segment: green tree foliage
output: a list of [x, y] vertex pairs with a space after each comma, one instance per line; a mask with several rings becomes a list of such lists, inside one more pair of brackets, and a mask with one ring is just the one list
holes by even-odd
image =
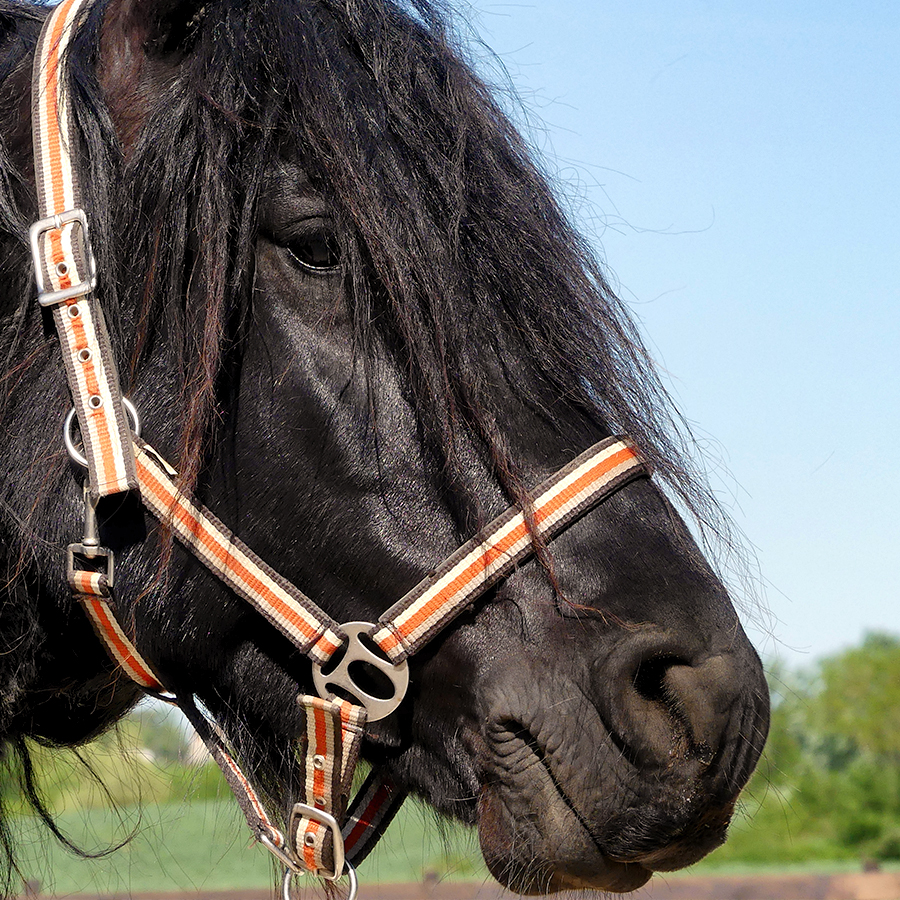
[[824, 659], [805, 672], [792, 672], [778, 665], [768, 668], [773, 704], [770, 737], [762, 761], [747, 790], [744, 805], [746, 816], [733, 826], [731, 842], [712, 859], [719, 864], [741, 860], [770, 863], [865, 857], [900, 861], [900, 638], [880, 632], [867, 635], [861, 645]]
[[900, 766], [900, 639], [883, 633], [871, 633], [860, 646], [824, 660], [819, 667], [819, 683], [809, 709], [810, 724], [817, 733], [832, 740], [836, 746], [845, 746], [854, 753], [865, 755], [889, 765]]

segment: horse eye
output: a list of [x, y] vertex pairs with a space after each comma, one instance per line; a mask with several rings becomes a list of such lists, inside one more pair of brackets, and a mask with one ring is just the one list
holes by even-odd
[[335, 235], [326, 231], [319, 231], [308, 235], [297, 237], [291, 240], [288, 246], [289, 251], [294, 258], [302, 267], [319, 272], [334, 270], [341, 264], [340, 250]]

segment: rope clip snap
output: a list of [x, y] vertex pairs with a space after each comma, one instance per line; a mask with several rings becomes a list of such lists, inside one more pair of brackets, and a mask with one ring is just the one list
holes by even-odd
[[[84, 485], [84, 525], [82, 542], [69, 544], [67, 548], [67, 577], [70, 583], [76, 572], [88, 570], [94, 572], [101, 571], [105, 576], [107, 589], [114, 587], [114, 553], [100, 544], [98, 523], [96, 510], [97, 500], [92, 497], [87, 480]], [[77, 564], [79, 559], [86, 561], [86, 566], [81, 567]], [[106, 568], [102, 570], [98, 567], [102, 564]]]

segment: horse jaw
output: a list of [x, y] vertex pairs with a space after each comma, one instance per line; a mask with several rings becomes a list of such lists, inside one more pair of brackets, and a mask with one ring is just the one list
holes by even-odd
[[[649, 880], [653, 872], [640, 864], [618, 862], [604, 854], [554, 785], [549, 774], [540, 764], [531, 763], [536, 770], [533, 781], [540, 784], [538, 799], [530, 805], [542, 807], [542, 829], [527, 835], [534, 817], [534, 809], [517, 810], [503, 790], [486, 784], [479, 799], [478, 831], [481, 850], [489, 871], [504, 886], [520, 894], [537, 895], [569, 890], [597, 890], [621, 893], [637, 890]], [[533, 862], [523, 863], [522, 858], [531, 853]]]

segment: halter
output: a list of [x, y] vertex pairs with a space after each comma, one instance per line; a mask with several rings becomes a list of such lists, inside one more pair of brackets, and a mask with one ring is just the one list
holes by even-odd
[[[348, 875], [352, 899], [358, 890], [354, 866], [368, 854], [405, 798], [405, 793], [373, 771], [350, 803], [350, 787], [367, 723], [392, 714], [402, 702], [409, 682], [408, 658], [449, 625], [472, 602], [531, 555], [536, 537], [547, 541], [629, 481], [649, 472], [629, 438], [608, 438], [586, 451], [535, 489], [529, 513], [512, 506], [460, 548], [374, 622], [337, 623], [310, 598], [267, 565], [209, 511], [175, 485], [176, 471], [140, 437], [137, 411], [123, 398], [102, 312], [94, 296], [97, 274], [71, 153], [78, 139], [71, 121], [64, 55], [88, 0], [63, 0], [46, 21], [35, 57], [33, 91], [34, 148], [40, 218], [29, 231], [40, 305], [52, 309], [74, 404], [63, 430], [69, 454], [87, 469], [84, 535], [67, 550], [67, 581], [115, 664], [148, 694], [179, 705], [219, 765], [257, 839], [285, 865], [282, 895], [289, 900], [292, 875], [306, 872], [332, 881]], [[293, 805], [286, 833], [275, 825], [249, 780], [238, 766], [218, 725], [198, 709], [193, 697], [171, 695], [113, 613], [114, 554], [99, 543], [96, 510], [98, 499], [130, 490], [217, 577], [261, 614], [311, 660], [317, 696], [299, 695], [307, 730], [299, 753], [304, 776], [304, 800]], [[354, 680], [352, 664], [362, 662], [381, 671], [394, 686], [391, 698], [374, 697]], [[76, 416], [85, 453], [78, 452], [72, 432]]]

